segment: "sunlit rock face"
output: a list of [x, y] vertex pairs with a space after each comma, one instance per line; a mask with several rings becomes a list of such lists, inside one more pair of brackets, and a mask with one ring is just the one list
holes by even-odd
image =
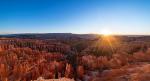
[[76, 81], [73, 79], [66, 78], [54, 79], [44, 79], [41, 77], [40, 77], [36, 80], [33, 81]]

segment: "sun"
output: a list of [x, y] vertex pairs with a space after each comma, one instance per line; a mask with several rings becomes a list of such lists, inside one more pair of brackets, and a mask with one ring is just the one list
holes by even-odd
[[105, 36], [109, 36], [112, 35], [112, 32], [108, 30], [103, 30], [102, 29], [101, 34]]

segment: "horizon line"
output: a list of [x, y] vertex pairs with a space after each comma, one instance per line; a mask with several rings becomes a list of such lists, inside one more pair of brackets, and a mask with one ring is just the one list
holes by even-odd
[[[24, 32], [26, 33], [22, 32], [24, 33], [0, 33], [0, 35], [8, 35], [19, 34], [17, 35], [22, 34], [66, 34], [64, 33], [69, 34], [82, 34], [80, 35], [85, 34], [91, 34], [95, 35], [93, 34], [98, 35], [105, 35], [101, 33], [78, 33], [64, 32]], [[111, 34], [109, 35], [113, 36], [117, 35], [115, 36], [120, 35], [131, 35], [144, 36], [150, 36], [150, 34]]]

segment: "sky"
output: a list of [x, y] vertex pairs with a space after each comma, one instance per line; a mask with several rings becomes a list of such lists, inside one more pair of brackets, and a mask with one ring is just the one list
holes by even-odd
[[106, 31], [106, 30], [111, 32], [114, 34], [143, 34], [150, 35], [150, 1], [148, 0], [0, 0], [0, 34], [9, 33], [76, 33], [80, 34], [91, 33], [101, 33], [102, 31]]

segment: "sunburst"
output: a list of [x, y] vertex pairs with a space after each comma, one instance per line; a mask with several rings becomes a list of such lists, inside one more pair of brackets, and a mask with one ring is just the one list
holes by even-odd
[[101, 34], [105, 36], [109, 36], [112, 35], [112, 32], [108, 30], [103, 30], [102, 29]]

